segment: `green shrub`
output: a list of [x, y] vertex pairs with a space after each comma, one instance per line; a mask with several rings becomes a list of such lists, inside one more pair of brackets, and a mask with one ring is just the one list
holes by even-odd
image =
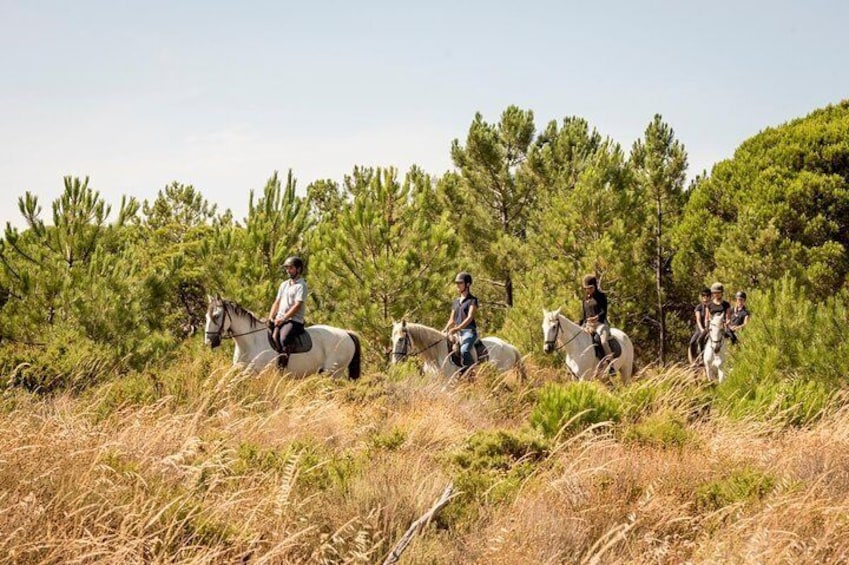
[[126, 406], [133, 405], [137, 406], [151, 404], [160, 398], [160, 391], [156, 389], [158, 384], [152, 375], [147, 374], [133, 373], [116, 379], [99, 387], [90, 389], [84, 393], [84, 398], [88, 397], [94, 400], [94, 411], [98, 419], [106, 418], [117, 409]]
[[761, 420], [779, 421], [791, 426], [801, 426], [813, 423], [819, 419], [835, 397], [836, 391], [823, 382], [790, 378], [777, 382], [768, 381], [740, 383], [735, 375], [733, 384], [721, 390], [721, 400], [726, 413], [736, 419], [748, 418], [752, 417]]
[[621, 419], [620, 402], [600, 385], [592, 382], [577, 382], [564, 385], [550, 384], [543, 388], [531, 415], [531, 424], [547, 437], [554, 437], [565, 426], [568, 431], [577, 431], [598, 423], [610, 421], [617, 422]]
[[400, 448], [404, 443], [406, 441], [407, 435], [402, 429], [394, 428], [383, 433], [374, 433], [369, 440], [369, 444], [372, 449], [394, 451]]
[[749, 466], [733, 470], [728, 476], [702, 484], [696, 490], [696, 505], [700, 510], [709, 512], [714, 511], [732, 504], [753, 502], [762, 499], [773, 490], [775, 479], [771, 476]]
[[479, 432], [470, 437], [462, 447], [452, 454], [449, 462], [456, 468], [454, 486], [458, 495], [438, 517], [437, 522], [443, 526], [473, 523], [485, 501], [497, 502], [510, 499], [533, 470], [535, 465], [547, 456], [550, 450], [548, 442], [530, 431], [517, 433], [501, 430], [486, 432]]
[[752, 292], [750, 297], [752, 317], [748, 325], [740, 333], [740, 345], [731, 348], [730, 362], [731, 370], [726, 380], [718, 389], [718, 408], [734, 417], [781, 418], [789, 425], [803, 425], [816, 421], [830, 401], [835, 390], [846, 385], [849, 377], [849, 342], [844, 336], [849, 310], [843, 297], [830, 297], [818, 303], [807, 300], [808, 295], [794, 279], [785, 277], [766, 293]]
[[44, 346], [26, 346], [18, 344], [5, 345], [0, 351], [0, 369], [5, 377], [2, 386], [16, 386], [32, 392], [47, 394], [57, 390], [68, 389], [80, 391], [104, 381], [113, 375], [120, 362], [115, 351], [107, 345], [95, 342], [66, 327], [60, 326], [44, 332]]
[[664, 410], [650, 415], [640, 422], [631, 425], [624, 431], [623, 440], [641, 444], [665, 448], [672, 447], [681, 447], [691, 439], [692, 435], [687, 429], [684, 417], [669, 410]]

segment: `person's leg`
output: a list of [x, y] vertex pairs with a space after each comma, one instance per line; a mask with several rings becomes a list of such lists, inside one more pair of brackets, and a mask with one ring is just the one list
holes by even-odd
[[477, 338], [476, 330], [463, 329], [460, 333], [460, 349], [464, 371], [472, 365], [473, 361], [471, 351]]
[[600, 369], [604, 370], [606, 363], [607, 370], [610, 374], [614, 374], [615, 370], [613, 364], [613, 354], [609, 343], [610, 335], [608, 324], [598, 324], [596, 329], [604, 354], [604, 358], [600, 364]]
[[607, 324], [600, 324], [596, 326], [596, 331], [599, 336], [601, 344], [605, 354], [605, 356], [609, 358], [612, 357], [612, 351], [609, 344], [610, 334], [609, 328]]
[[286, 341], [293, 328], [293, 322], [289, 321], [280, 326], [276, 331], [277, 338], [280, 354], [278, 357], [278, 366], [281, 368], [285, 368], [288, 361], [288, 354], [286, 351]]

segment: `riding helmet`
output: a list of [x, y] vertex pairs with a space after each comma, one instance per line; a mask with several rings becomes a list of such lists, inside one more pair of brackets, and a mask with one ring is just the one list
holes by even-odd
[[716, 282], [711, 285], [711, 292], [724, 292], [724, 288], [722, 284], [718, 282]]
[[457, 283], [464, 283], [468, 285], [472, 284], [472, 277], [470, 273], [463, 271], [456, 275], [454, 282]]
[[300, 271], [302, 271], [304, 267], [304, 262], [300, 257], [296, 256], [289, 256], [284, 262], [283, 266], [286, 267], [292, 266], [296, 268]]
[[595, 276], [589, 274], [583, 277], [582, 286], [585, 288], [591, 288], [589, 287], [597, 288], [597, 280]]
[[738, 291], [735, 296], [738, 298], [746, 299], [747, 297], [746, 292], [742, 291]]

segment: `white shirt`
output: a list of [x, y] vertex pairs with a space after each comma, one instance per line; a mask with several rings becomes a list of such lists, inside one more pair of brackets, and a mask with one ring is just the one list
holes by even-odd
[[301, 277], [295, 280], [289, 279], [282, 282], [277, 292], [278, 308], [276, 316], [276, 320], [283, 320], [285, 314], [296, 302], [301, 302], [300, 307], [291, 318], [292, 320], [303, 324], [305, 319], [306, 299], [308, 291], [306, 281]]

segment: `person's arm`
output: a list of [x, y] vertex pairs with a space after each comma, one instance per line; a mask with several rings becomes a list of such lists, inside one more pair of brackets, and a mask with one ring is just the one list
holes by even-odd
[[447, 322], [443, 330], [443, 333], [448, 333], [451, 329], [454, 323], [453, 321], [454, 317], [454, 313], [453, 308], [452, 309]]
[[271, 321], [274, 321], [274, 319], [277, 313], [279, 306], [280, 299], [279, 292], [269, 312], [269, 317], [267, 318]]
[[732, 331], [736, 331], [745, 326], [748, 322], [749, 318], [749, 314], [747, 313], [740, 324], [731, 326]]

